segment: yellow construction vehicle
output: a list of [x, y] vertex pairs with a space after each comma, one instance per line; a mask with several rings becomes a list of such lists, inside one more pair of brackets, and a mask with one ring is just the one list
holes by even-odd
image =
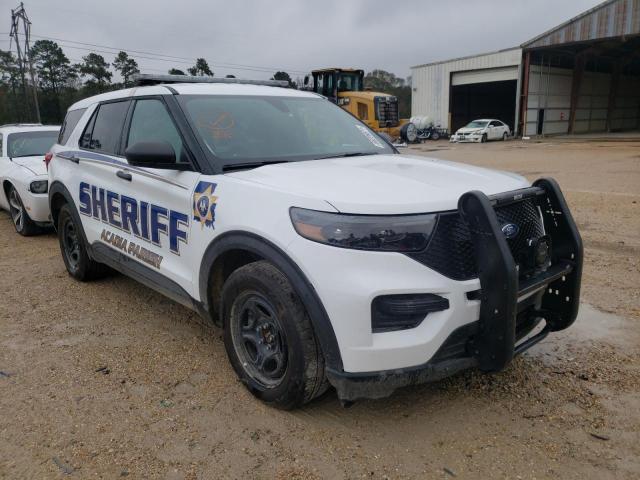
[[[406, 119], [399, 119], [398, 101], [397, 97], [383, 93], [365, 90], [364, 85], [364, 71], [359, 69], [336, 68], [312, 70], [313, 84], [311, 90], [326, 97], [364, 122], [372, 129], [377, 132], [386, 134], [393, 139], [402, 138], [407, 141], [414, 141], [416, 137], [416, 127]], [[309, 88], [309, 77], [304, 77], [305, 87]]]

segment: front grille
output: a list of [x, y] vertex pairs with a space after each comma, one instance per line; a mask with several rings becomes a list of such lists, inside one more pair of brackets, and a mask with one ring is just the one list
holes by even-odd
[[[475, 255], [475, 250], [468, 226], [457, 211], [440, 214], [437, 225], [427, 248], [421, 252], [409, 254], [410, 257], [448, 277], [457, 280], [466, 280], [478, 277]], [[519, 226], [518, 234], [514, 238], [506, 239], [515, 261], [519, 266], [521, 275], [528, 273], [525, 268], [526, 258], [529, 253], [528, 240], [542, 236], [544, 232], [540, 213], [534, 199], [527, 199], [496, 208], [496, 214], [499, 224], [513, 223]]]
[[375, 100], [376, 114], [376, 118], [379, 122], [380, 127], [395, 127], [399, 125], [399, 121], [398, 102], [396, 98], [392, 97], [388, 99], [384, 97], [376, 97]]

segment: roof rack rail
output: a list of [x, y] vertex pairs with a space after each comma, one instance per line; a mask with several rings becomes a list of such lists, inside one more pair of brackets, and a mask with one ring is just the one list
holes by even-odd
[[43, 124], [41, 123], [10, 123], [6, 124], [0, 125], [0, 128], [5, 127], [12, 127], [31, 126], [43, 126]]
[[133, 76], [135, 86], [141, 86], [178, 83], [213, 83], [236, 84], [245, 84], [260, 85], [280, 87], [289, 87], [289, 83], [284, 80], [256, 80], [233, 78], [217, 78], [206, 76], [174, 75], [166, 74], [137, 74]]

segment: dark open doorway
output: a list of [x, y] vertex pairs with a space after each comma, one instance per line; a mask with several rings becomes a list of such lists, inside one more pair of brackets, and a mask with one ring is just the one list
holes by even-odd
[[450, 104], [452, 133], [475, 119], [486, 118], [499, 119], [508, 125], [513, 132], [515, 115], [517, 80], [501, 81], [452, 86]]

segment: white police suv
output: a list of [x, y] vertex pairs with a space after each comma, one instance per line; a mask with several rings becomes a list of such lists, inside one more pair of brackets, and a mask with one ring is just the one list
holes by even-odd
[[554, 331], [564, 329], [574, 321], [578, 309], [582, 259], [581, 240], [561, 192], [553, 179], [541, 179], [531, 185], [521, 176], [432, 159], [404, 155], [351, 115], [317, 94], [238, 80], [202, 81], [196, 78], [163, 76], [164, 83], [107, 93], [80, 101], [68, 110], [63, 141], [54, 147], [49, 169], [51, 212], [57, 228], [64, 262], [71, 276], [84, 281], [100, 276], [107, 265], [194, 309], [224, 329], [224, 341], [232, 366], [250, 391], [265, 402], [285, 409], [302, 405], [333, 385], [342, 402], [387, 396], [398, 387], [438, 379], [468, 367], [499, 371], [516, 355]]
[[27, 236], [39, 233], [44, 226], [50, 226], [50, 219], [47, 193], [48, 189], [48, 179], [45, 164], [45, 156], [58, 137], [60, 126], [43, 126], [39, 124], [12, 124], [0, 126], [0, 208], [7, 210], [10, 214], [16, 230], [19, 234]]

